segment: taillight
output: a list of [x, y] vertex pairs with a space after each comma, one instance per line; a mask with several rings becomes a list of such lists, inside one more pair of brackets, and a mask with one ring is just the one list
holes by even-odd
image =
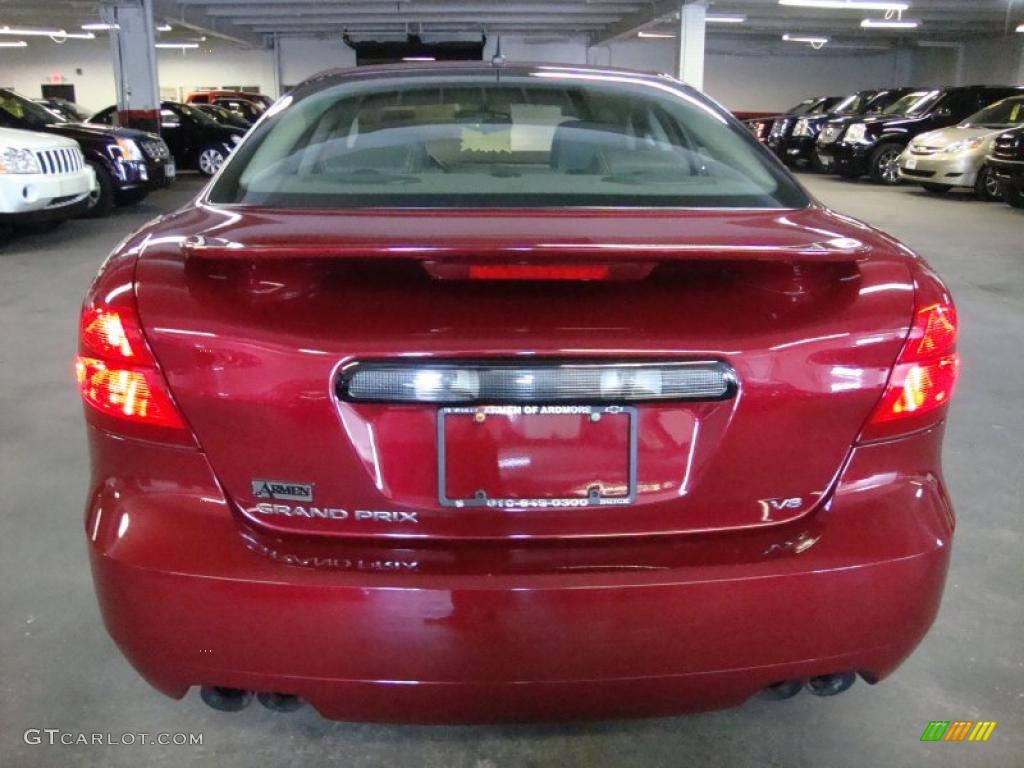
[[79, 354], [75, 362], [75, 372], [81, 396], [88, 407], [86, 413], [88, 422], [110, 432], [145, 439], [169, 441], [190, 445], [193, 441], [175, 404], [145, 340], [130, 291], [116, 293], [113, 303], [100, 306], [90, 303], [83, 308], [80, 324]]
[[117, 308], [87, 306], [83, 310], [81, 318], [81, 345], [84, 349], [110, 359], [115, 359], [140, 364], [151, 365], [153, 361], [144, 342], [134, 311], [129, 307], [125, 306]]
[[109, 367], [103, 360], [79, 355], [76, 360], [76, 376], [83, 399], [101, 413], [117, 418], [162, 427], [183, 428], [183, 423], [155, 371], [132, 370], [124, 367]]
[[890, 377], [884, 394], [870, 417], [862, 435], [862, 440], [877, 440], [933, 426], [945, 416], [945, 409], [953, 394], [959, 371], [959, 358], [956, 353], [957, 323], [956, 311], [951, 303], [939, 302], [916, 311], [910, 333]]

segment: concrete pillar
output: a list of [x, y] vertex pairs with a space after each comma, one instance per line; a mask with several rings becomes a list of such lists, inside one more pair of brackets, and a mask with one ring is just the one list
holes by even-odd
[[280, 98], [283, 94], [282, 69], [282, 64], [280, 36], [275, 34], [272, 41], [273, 65], [273, 80], [274, 98]]
[[116, 0], [102, 5], [102, 16], [105, 22], [117, 25], [117, 30], [111, 30], [110, 38], [117, 94], [118, 124], [124, 126], [131, 127], [158, 133], [160, 126], [160, 104], [155, 45], [155, 33], [152, 0]]
[[676, 74], [679, 79], [696, 89], [703, 90], [704, 84], [705, 39], [706, 23], [706, 0], [695, 0], [691, 2], [684, 2], [680, 9], [679, 22], [677, 70]]

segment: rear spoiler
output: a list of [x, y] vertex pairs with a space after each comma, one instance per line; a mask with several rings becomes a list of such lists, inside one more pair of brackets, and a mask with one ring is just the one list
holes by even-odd
[[871, 249], [863, 242], [850, 238], [838, 238], [798, 245], [725, 244], [713, 245], [610, 243], [533, 243], [497, 245], [493, 242], [461, 242], [443, 245], [411, 242], [381, 243], [349, 242], [285, 243], [246, 243], [199, 235], [186, 238], [181, 242], [181, 250], [187, 257], [204, 259], [252, 261], [298, 259], [402, 259], [426, 262], [489, 262], [493, 263], [572, 262], [619, 264], [623, 262], [662, 262], [695, 260], [720, 261], [786, 261], [849, 262], [866, 257]]

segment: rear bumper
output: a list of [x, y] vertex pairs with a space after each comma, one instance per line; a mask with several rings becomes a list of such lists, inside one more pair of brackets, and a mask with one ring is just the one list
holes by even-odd
[[831, 502], [818, 512], [775, 529], [635, 542], [555, 545], [372, 547], [268, 537], [244, 530], [218, 489], [202, 454], [110, 438], [90, 429], [96, 473], [86, 519], [95, 584], [106, 627], [134, 667], [158, 690], [178, 698], [195, 684], [297, 693], [328, 718], [412, 722], [468, 722], [581, 718], [678, 713], [737, 705], [771, 682], [853, 669], [873, 682], [890, 674], [922, 639], [937, 612], [949, 557], [954, 517], [937, 471], [941, 428], [910, 438], [856, 449]]

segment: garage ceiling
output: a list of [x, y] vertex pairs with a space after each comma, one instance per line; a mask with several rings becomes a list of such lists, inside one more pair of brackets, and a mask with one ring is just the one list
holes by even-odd
[[[549, 39], [570, 34], [587, 33], [595, 43], [634, 36], [639, 32], [672, 32], [672, 20], [680, 4], [675, 0], [418, 0], [154, 0], [158, 17], [248, 44], [262, 45], [270, 35], [303, 36], [340, 36], [346, 32], [356, 38], [388, 38], [416, 32], [426, 37], [471, 33], [520, 33]], [[863, 18], [882, 18], [878, 11], [826, 10], [778, 5], [778, 0], [712, 0], [710, 14], [737, 14], [746, 17], [742, 23], [710, 25], [710, 37], [778, 39], [783, 33], [826, 35], [839, 45], [893, 44], [900, 41], [948, 41], [1014, 33], [1015, 26], [1024, 22], [1024, 0], [907, 0], [911, 7], [903, 16], [922, 22], [917, 30], [860, 29]], [[58, 26], [70, 31], [99, 18], [100, 1], [94, 0], [0, 0], [0, 25]]]

